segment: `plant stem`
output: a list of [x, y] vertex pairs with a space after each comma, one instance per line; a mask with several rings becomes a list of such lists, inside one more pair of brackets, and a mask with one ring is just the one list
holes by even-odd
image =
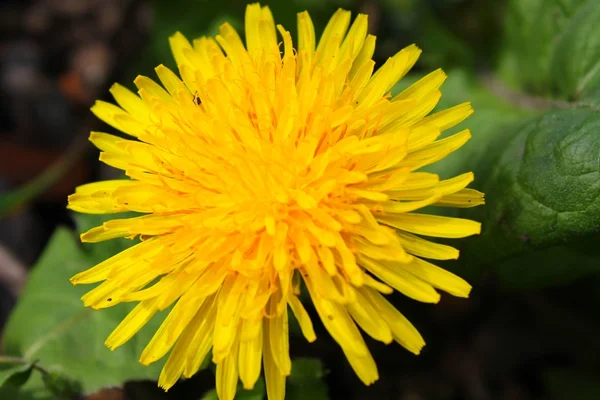
[[49, 168], [42, 172], [32, 180], [13, 191], [6, 194], [0, 197], [0, 218], [4, 217], [17, 208], [29, 202], [46, 191], [54, 185], [58, 180], [64, 176], [83, 155], [88, 147], [87, 137], [83, 136], [78, 136], [60, 158], [52, 164]]
[[4, 355], [0, 355], [0, 364], [24, 364], [29, 363], [26, 359], [18, 357], [8, 356]]

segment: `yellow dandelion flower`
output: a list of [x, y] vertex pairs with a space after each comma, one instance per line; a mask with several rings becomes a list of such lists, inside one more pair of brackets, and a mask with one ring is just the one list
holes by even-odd
[[436, 289], [467, 298], [471, 287], [463, 280], [423, 259], [457, 259], [458, 250], [420, 237], [461, 238], [481, 232], [479, 222], [414, 212], [428, 205], [467, 207], [483, 204], [483, 194], [465, 187], [474, 179], [471, 172], [443, 181], [435, 174], [417, 171], [459, 149], [471, 136], [468, 130], [437, 140], [441, 132], [459, 123], [473, 112], [468, 102], [428, 116], [441, 96], [440, 87], [447, 76], [439, 69], [392, 98], [390, 89], [415, 63], [421, 51], [414, 45], [401, 50], [374, 72], [375, 37], [367, 34], [367, 15], [359, 15], [352, 24], [349, 11], [337, 10], [317, 42], [309, 13], [298, 13], [298, 46], [294, 47], [290, 33], [275, 23], [269, 8], [254, 4], [247, 7], [245, 22], [246, 46], [231, 25], [224, 23], [215, 39], [203, 37], [190, 42], [179, 32], [169, 39], [181, 78], [163, 65], [155, 68], [162, 86], [142, 75], [135, 80], [139, 96], [116, 83], [110, 90], [119, 106], [98, 100], [91, 110], [107, 124], [134, 138], [128, 139], [94, 131], [89, 139], [101, 150], [100, 161], [125, 171], [129, 178], [81, 185], [69, 199], [69, 208], [78, 212], [104, 214], [132, 211], [145, 214], [139, 217], [112, 220], [81, 235], [83, 242], [95, 242], [122, 237], [141, 237], [141, 242], [71, 279], [74, 284], [102, 283], [82, 298], [85, 305], [99, 310], [123, 302], [139, 303], [105, 341], [112, 350], [129, 340], [158, 311], [173, 307], [143, 352], [139, 362], [149, 365], [170, 353], [159, 379], [159, 385], [168, 390], [181, 376], [192, 377], [212, 349], [219, 398], [233, 400], [239, 378], [245, 388], [252, 388], [263, 370], [269, 399], [284, 399], [285, 377], [291, 373], [288, 330], [289, 309], [309, 342], [316, 340], [311, 320], [299, 297], [302, 280], [322, 323], [341, 348], [359, 378], [367, 385], [378, 379], [377, 368], [357, 326], [384, 344], [395, 341], [417, 355], [425, 343], [412, 324], [383, 297], [395, 289], [418, 301], [436, 303], [441, 298]]

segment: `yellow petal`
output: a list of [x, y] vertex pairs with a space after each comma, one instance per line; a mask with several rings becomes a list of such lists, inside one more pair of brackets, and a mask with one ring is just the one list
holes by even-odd
[[177, 32], [170, 37], [169, 38], [169, 44], [177, 65], [185, 65], [192, 66], [188, 59], [185, 55], [185, 51], [192, 48], [191, 44], [184, 35], [179, 32]]
[[[363, 69], [365, 65], [372, 63], [372, 57], [375, 51], [376, 37], [372, 35], [368, 35], [364, 41], [360, 50], [354, 61], [348, 76], [352, 82], [359, 70]], [[366, 82], [370, 76], [370, 72], [365, 81]], [[370, 67], [371, 72], [374, 67]]]
[[309, 67], [315, 50], [316, 43], [314, 27], [312, 21], [308, 12], [304, 11], [305, 12], [298, 13], [297, 17], [298, 31], [298, 51], [303, 52], [307, 55], [307, 59], [309, 63], [308, 67]]
[[125, 87], [117, 83], [115, 83], [109, 90], [119, 105], [130, 114], [141, 122], [148, 124], [151, 124], [150, 115], [150, 110], [146, 104], [144, 103], [142, 99]]
[[361, 255], [360, 260], [362, 266], [384, 282], [401, 292], [407, 296], [419, 301], [430, 303], [436, 303], [440, 301], [440, 296], [434, 289], [430, 283], [425, 282], [419, 278], [394, 265], [394, 263], [380, 260], [374, 260]]
[[[269, 343], [271, 350], [271, 354], [281, 374], [288, 375], [291, 373], [291, 360], [289, 354], [289, 339], [287, 307], [286, 307], [281, 315], [274, 316], [269, 319]], [[272, 295], [270, 302], [269, 313], [272, 315], [276, 314], [277, 310], [277, 306], [279, 299], [276, 295]]]
[[460, 123], [473, 113], [473, 110], [469, 101], [433, 114], [425, 118], [418, 124], [419, 126], [429, 124], [436, 126], [442, 131], [453, 127]]
[[449, 154], [461, 147], [471, 138], [471, 134], [469, 130], [465, 130], [458, 133], [435, 142], [407, 155], [407, 157], [402, 161], [401, 166], [406, 166], [414, 170], [433, 163], [445, 157]]
[[408, 71], [413, 65], [421, 51], [416, 46], [412, 45], [397, 53], [386, 61], [383, 66], [378, 69], [357, 99], [361, 106], [372, 105], [378, 99], [385, 95]]
[[246, 340], [240, 340], [239, 355], [239, 375], [245, 389], [250, 390], [253, 388], [260, 375], [261, 369], [263, 339], [262, 324], [262, 319], [255, 319], [253, 320], [245, 320], [242, 326], [242, 336], [244, 336], [244, 331], [248, 325], [252, 325], [251, 330], [258, 330], [258, 333]]
[[378, 221], [395, 228], [410, 232], [427, 236], [449, 238], [461, 238], [481, 233], [481, 223], [470, 220], [433, 215], [413, 213], [405, 213], [407, 214], [389, 215], [381, 215], [377, 216]]
[[185, 87], [183, 83], [170, 69], [162, 64], [155, 68], [155, 70], [160, 80], [163, 85], [167, 90], [171, 96], [175, 97], [180, 91], [185, 90]]
[[268, 400], [284, 400], [286, 388], [286, 376], [281, 373], [275, 362], [271, 351], [269, 326], [268, 321], [264, 321], [263, 327], [264, 331], [263, 337], [265, 341], [263, 347], [263, 360], [265, 380], [267, 395]]
[[182, 296], [163, 322], [144, 350], [139, 360], [141, 364], [147, 365], [160, 359], [168, 352], [195, 315], [202, 305], [205, 299], [201, 293], [196, 293], [193, 289], [188, 291]]
[[434, 287], [458, 297], [468, 297], [471, 290], [471, 286], [461, 278], [449, 272], [426, 261], [418, 258], [414, 258], [412, 263], [408, 264], [396, 264], [398, 268], [401, 268], [419, 278], [429, 283]]
[[365, 14], [359, 14], [354, 21], [351, 26], [346, 37], [343, 42], [340, 49], [340, 57], [348, 56], [352, 62], [358, 54], [362, 47], [367, 35], [368, 25], [368, 16]]
[[141, 302], [126, 316], [105, 341], [106, 346], [113, 350], [125, 343], [143, 327], [155, 314], [158, 310], [155, 299], [152, 299]]
[[91, 107], [91, 111], [100, 119], [114, 128], [132, 136], [139, 136], [145, 132], [146, 126], [133, 117], [122, 109], [110, 103], [102, 101], [98, 101]]
[[449, 207], [465, 208], [469, 208], [485, 204], [484, 193], [478, 191], [473, 189], [466, 188], [449, 195], [442, 197], [439, 201], [435, 203], [436, 206]]
[[[188, 378], [192, 376], [199, 370], [212, 346], [213, 330], [216, 315], [215, 294], [207, 299], [195, 317], [200, 323], [195, 332], [193, 339], [189, 343], [187, 348], [184, 372], [184, 376]], [[190, 335], [192, 331], [190, 328]]]
[[316, 51], [316, 62], [321, 63], [333, 54], [334, 50], [338, 50], [342, 40], [349, 26], [351, 14], [349, 11], [338, 9], [334, 14], [326, 26], [320, 39]]
[[[209, 337], [208, 344], [212, 335], [207, 332], [207, 328], [211, 327], [210, 310], [213, 303], [212, 299], [208, 299], [202, 306], [186, 327], [175, 345], [170, 355], [161, 372], [158, 382], [159, 386], [167, 390], [175, 384], [183, 373], [187, 365], [187, 359], [193, 357], [197, 357], [203, 360], [209, 348], [204, 341], [205, 337]], [[198, 335], [202, 336], [198, 341]]]
[[373, 358], [369, 351], [367, 354], [361, 355], [350, 352], [343, 349], [345, 355], [353, 369], [361, 381], [366, 385], [370, 385], [379, 379], [377, 367]]
[[428, 94], [440, 88], [440, 87], [447, 77], [443, 70], [438, 69], [425, 76], [396, 96], [394, 97], [393, 101], [398, 101], [411, 98], [417, 100], [421, 100]]
[[142, 255], [152, 249], [158, 249], [159, 252], [162, 247], [159, 241], [155, 239], [150, 239], [150, 240], [139, 243], [113, 256], [91, 268], [77, 274], [70, 279], [71, 283], [76, 284], [86, 284], [99, 282], [107, 279], [113, 270], [121, 266], [128, 266], [140, 261]]
[[415, 354], [419, 354], [425, 343], [422, 337], [412, 324], [390, 303], [380, 294], [371, 289], [364, 288], [360, 290], [364, 296], [378, 312], [390, 327], [394, 336], [394, 340], [410, 351]]
[[127, 153], [124, 147], [124, 143], [122, 143], [127, 141], [120, 137], [113, 135], [105, 133], [97, 132], [91, 132], [89, 139], [97, 148], [106, 152], [123, 155]]
[[293, 312], [295, 317], [299, 324], [302, 332], [307, 341], [312, 342], [316, 340], [316, 337], [311, 319], [301, 302], [297, 296], [289, 296], [288, 303]]
[[458, 259], [459, 255], [459, 251], [453, 247], [429, 241], [403, 231], [398, 231], [397, 234], [403, 247], [405, 248], [408, 253], [421, 257], [441, 260]]
[[352, 317], [364, 331], [374, 339], [387, 344], [391, 343], [393, 339], [391, 331], [383, 319], [379, 316], [374, 308], [357, 292], [357, 301], [351, 303], [345, 306]]
[[142, 99], [146, 100], [142, 94], [142, 91], [150, 97], [153, 97], [168, 102], [172, 102], [173, 100], [171, 96], [159, 85], [155, 82], [149, 78], [140, 75], [133, 81], [140, 92]]
[[319, 296], [315, 293], [310, 280], [305, 278], [305, 281], [315, 308], [325, 327], [334, 339], [342, 348], [351, 353], [359, 355], [367, 355], [369, 352], [359, 331], [347, 312], [343, 306]]
[[216, 365], [216, 388], [217, 394], [220, 400], [233, 400], [237, 391], [238, 375], [238, 358], [237, 349], [238, 345], [236, 345], [230, 354], [221, 362]]

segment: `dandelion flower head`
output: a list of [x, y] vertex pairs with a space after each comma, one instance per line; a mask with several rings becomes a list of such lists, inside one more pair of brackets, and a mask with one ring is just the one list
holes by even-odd
[[98, 310], [128, 301], [138, 303], [105, 342], [112, 350], [132, 338], [158, 311], [169, 309], [168, 315], [141, 355], [140, 362], [148, 365], [170, 353], [159, 378], [159, 385], [168, 390], [181, 376], [191, 377], [209, 356], [216, 365], [216, 389], [221, 400], [232, 400], [240, 379], [245, 389], [252, 388], [263, 371], [269, 400], [279, 400], [285, 397], [285, 380], [292, 368], [289, 352], [288, 321], [292, 312], [308, 342], [316, 339], [310, 315], [298, 296], [305, 290], [326, 330], [336, 340], [358, 377], [367, 385], [378, 379], [378, 370], [360, 331], [385, 344], [395, 341], [417, 355], [425, 343], [415, 328], [384, 296], [396, 290], [420, 302], [437, 303], [441, 297], [436, 289], [467, 298], [471, 287], [465, 281], [425, 260], [458, 259], [456, 248], [429, 241], [423, 237], [460, 238], [481, 232], [477, 222], [416, 212], [426, 206], [468, 207], [483, 204], [483, 194], [467, 187], [474, 176], [471, 172], [443, 181], [436, 174], [418, 171], [461, 147], [471, 137], [468, 130], [440, 139], [441, 132], [458, 124], [473, 112], [468, 102], [430, 115], [441, 95], [440, 88], [446, 76], [438, 69], [393, 97], [389, 90], [412, 68], [421, 52], [414, 44], [400, 51], [374, 71], [375, 37], [368, 34], [367, 15], [358, 15], [352, 23], [349, 11], [337, 10], [318, 41], [308, 12], [298, 13], [298, 41], [296, 47], [289, 32], [275, 23], [268, 7], [248, 5], [245, 18], [245, 44], [231, 25], [223, 24], [216, 38], [201, 37], [191, 43], [179, 32], [169, 39], [180, 75], [161, 65], [155, 69], [161, 84], [141, 75], [135, 80], [137, 95], [116, 83], [110, 90], [118, 105], [99, 101], [91, 109], [101, 120], [130, 137], [94, 132], [89, 139], [101, 150], [100, 161], [124, 171], [129, 178], [85, 184], [69, 197], [69, 208], [82, 213], [108, 214], [132, 211], [142, 216], [111, 220], [81, 235], [83, 242], [97, 242], [121, 237], [141, 239], [137, 244], [71, 279], [74, 284], [101, 283], [82, 298], [84, 304]]

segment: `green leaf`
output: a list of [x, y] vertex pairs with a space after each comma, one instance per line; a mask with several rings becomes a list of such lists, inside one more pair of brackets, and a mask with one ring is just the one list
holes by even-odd
[[[44, 368], [36, 367], [35, 363], [23, 363], [3, 369], [0, 366], [0, 398], [4, 399], [9, 398], [14, 400], [36, 398], [42, 399], [51, 398], [55, 400], [71, 400], [80, 396], [83, 391], [79, 383], [60, 374], [55, 372], [47, 372]], [[1, 357], [0, 362], [7, 361], [8, 357]], [[13, 360], [14, 363], [21, 360]], [[11, 364], [4, 364], [5, 367]]]
[[505, 44], [500, 69], [503, 79], [512, 85], [537, 94], [550, 95], [576, 100], [593, 82], [598, 83], [600, 28], [600, 12], [596, 0], [510, 0], [507, 8], [505, 20]]
[[36, 360], [52, 373], [58, 373], [80, 383], [84, 392], [92, 392], [106, 386], [118, 385], [128, 380], [139, 379], [157, 379], [160, 365], [143, 366], [136, 361], [160, 322], [160, 318], [155, 318], [126, 344], [112, 352], [103, 345], [104, 340], [132, 308], [130, 304], [121, 304], [105, 310], [95, 311], [84, 307], [79, 298], [92, 287], [88, 286], [72, 286], [68, 279], [74, 274], [91, 267], [111, 254], [115, 249], [101, 251], [104, 244], [93, 245], [99, 249], [96, 253], [85, 251], [72, 231], [59, 227], [30, 275], [28, 283], [6, 326], [3, 339], [6, 353], [31, 361]]
[[483, 222], [482, 235], [460, 241], [461, 257], [459, 262], [441, 263], [474, 282], [486, 270], [497, 274], [506, 286], [514, 288], [531, 288], [565, 283], [598, 271], [599, 254], [594, 243], [600, 236], [597, 196], [600, 189], [598, 171], [600, 82], [600, 11], [595, 0], [510, 0], [506, 14], [506, 35], [500, 73], [505, 82], [524, 91], [559, 98], [544, 102], [523, 93], [502, 94], [520, 106], [534, 103], [549, 108], [557, 106], [563, 109], [540, 115], [539, 111], [523, 109], [499, 99], [495, 94], [505, 90], [496, 81], [474, 80], [465, 73], [458, 77], [451, 71], [447, 82], [442, 88], [443, 96], [438, 109], [452, 105], [448, 100], [471, 100], [476, 113], [452, 131], [470, 127], [473, 137], [463, 148], [427, 169], [446, 178], [468, 171], [475, 171], [476, 181], [470, 186], [486, 193], [487, 206], [466, 210], [433, 208], [434, 212], [474, 219]]
[[19, 388], [23, 386], [27, 382], [31, 376], [33, 369], [33, 365], [29, 365], [26, 369], [12, 373], [4, 382], [4, 385], [13, 386], [11, 387]]
[[323, 378], [325, 374], [321, 360], [313, 358], [302, 358], [301, 357], [293, 359], [292, 373], [287, 379], [286, 399], [291, 400], [309, 399], [314, 400], [325, 400], [329, 399], [327, 386]]
[[21, 400], [73, 400], [71, 399], [64, 399], [58, 398], [47, 389], [42, 380], [40, 373], [34, 372], [30, 378], [22, 387], [18, 388], [11, 386], [0, 386], [0, 399]]
[[49, 390], [52, 395], [59, 399], [63, 399], [67, 400], [75, 398], [82, 393], [82, 388], [79, 382], [73, 380], [59, 373], [51, 372], [42, 374], [42, 379], [46, 388]]
[[488, 155], [481, 168], [484, 172], [478, 175], [487, 199], [486, 206], [469, 210], [462, 215], [484, 222], [482, 234], [464, 241], [464, 253], [461, 257], [468, 276], [476, 276], [482, 268], [495, 271], [507, 286], [520, 288], [543, 286], [561, 283], [600, 271], [600, 250], [596, 243], [600, 236], [600, 171], [598, 163], [600, 156], [600, 114], [592, 110], [573, 109], [548, 112], [541, 116], [517, 125], [502, 147], [489, 145], [483, 150]]
[[5, 363], [4, 357], [0, 356], [0, 388], [5, 386], [9, 386], [17, 388], [23, 385], [29, 378], [31, 374], [32, 368], [32, 363]]
[[597, 1], [589, 0], [581, 6], [573, 17], [556, 44], [552, 65], [552, 73], [553, 85], [560, 95], [571, 100], [590, 100], [600, 105], [600, 96], [595, 96], [595, 90], [600, 89], [600, 8]]

